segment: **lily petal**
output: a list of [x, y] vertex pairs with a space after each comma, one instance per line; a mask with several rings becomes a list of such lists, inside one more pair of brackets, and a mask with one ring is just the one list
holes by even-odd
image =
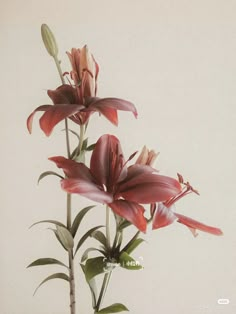
[[54, 90], [48, 90], [47, 92], [49, 97], [50, 97], [54, 104], [78, 104], [78, 95], [76, 89], [71, 86], [72, 85], [65, 84], [60, 86]]
[[145, 232], [147, 227], [147, 222], [143, 214], [144, 214], [144, 208], [140, 205], [134, 202], [131, 202], [123, 200], [117, 200], [107, 205], [118, 215], [124, 218], [130, 222], [137, 227], [140, 231]]
[[113, 135], [106, 134], [101, 136], [97, 142], [93, 151], [91, 158], [90, 165], [90, 169], [92, 174], [96, 180], [101, 186], [105, 185], [107, 189], [115, 183], [124, 170], [124, 160], [122, 151], [119, 140]]
[[173, 223], [176, 219], [177, 218], [172, 210], [171, 206], [170, 208], [169, 208], [163, 205], [163, 203], [158, 203], [158, 205], [157, 207], [154, 215], [152, 229], [156, 229], [164, 227], [169, 225]]
[[61, 156], [54, 156], [56, 157], [51, 157], [48, 159], [54, 162], [55, 162], [58, 168], [62, 168], [65, 174], [68, 178], [75, 178], [88, 181], [93, 183], [94, 182], [89, 169], [85, 164], [76, 162], [72, 160], [65, 158]]
[[46, 111], [53, 105], [42, 105], [38, 107], [29, 115], [29, 116], [27, 120], [27, 128], [30, 134], [32, 133], [32, 129], [33, 119], [36, 112], [41, 111]]
[[178, 222], [183, 224], [190, 228], [190, 230], [196, 232], [196, 229], [201, 231], [209, 233], [215, 235], [223, 235], [223, 233], [221, 230], [221, 229], [206, 225], [200, 222], [193, 219], [180, 214], [175, 213], [175, 215], [178, 219]]
[[95, 110], [99, 112], [105, 116], [109, 121], [116, 125], [118, 124], [118, 121], [117, 116], [114, 112], [118, 110], [125, 111], [129, 111], [133, 113], [136, 119], [137, 117], [137, 111], [134, 105], [130, 102], [122, 99], [116, 98], [102, 98], [102, 99], [95, 100], [97, 101], [91, 103], [89, 107], [91, 110]]
[[126, 179], [120, 183], [119, 188], [117, 193], [121, 196], [128, 200], [144, 204], [147, 204], [157, 202], [162, 202], [178, 194], [181, 190], [181, 186], [178, 181], [172, 178], [165, 176], [160, 175], [155, 172], [150, 166], [140, 165], [135, 165], [128, 168], [128, 173]]
[[44, 132], [46, 136], [49, 136], [51, 133], [56, 124], [57, 124], [61, 121], [73, 115], [84, 108], [83, 106], [74, 104], [55, 104], [57, 105], [50, 106], [40, 119], [40, 126], [41, 128]]
[[101, 190], [99, 186], [98, 186], [94, 183], [90, 181], [81, 180], [75, 179], [66, 179], [61, 181], [61, 185], [62, 189], [63, 189], [69, 193], [74, 193], [79, 194], [93, 201], [99, 202], [100, 203], [105, 204], [109, 203], [113, 201], [113, 199], [112, 195], [108, 193]]

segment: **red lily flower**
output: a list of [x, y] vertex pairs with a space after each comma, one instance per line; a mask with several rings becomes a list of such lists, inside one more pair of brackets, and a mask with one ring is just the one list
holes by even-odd
[[127, 167], [127, 161], [125, 162], [119, 140], [115, 137], [111, 135], [103, 135], [97, 142], [92, 154], [89, 168], [83, 164], [61, 157], [53, 157], [49, 159], [54, 161], [60, 169], [61, 167], [67, 177], [61, 183], [63, 189], [69, 193], [77, 193], [97, 202], [108, 204], [113, 212], [129, 221], [137, 227], [141, 231], [145, 232], [147, 224], [144, 214], [144, 208], [141, 204], [147, 204], [155, 202], [162, 202], [179, 194], [181, 187], [178, 181], [172, 178], [160, 175], [150, 166], [137, 164]]
[[98, 65], [93, 57], [89, 52], [87, 46], [84, 46], [81, 50], [73, 48], [71, 53], [67, 53], [70, 59], [72, 67], [71, 76], [74, 82], [74, 86], [65, 84], [60, 86], [55, 90], [48, 90], [48, 95], [55, 105], [43, 105], [36, 108], [30, 115], [27, 120], [27, 128], [31, 134], [32, 128], [32, 124], [35, 113], [42, 110], [44, 113], [40, 119], [40, 126], [44, 133], [48, 136], [50, 135], [55, 125], [66, 118], [69, 118], [79, 125], [86, 124], [91, 114], [97, 112], [106, 117], [109, 121], [115, 125], [118, 125], [118, 121], [117, 110], [130, 111], [137, 117], [137, 111], [135, 107], [131, 102], [117, 98], [100, 98], [96, 97], [97, 81], [98, 72], [99, 70]]
[[173, 223], [177, 218], [177, 222], [183, 224], [188, 227], [195, 237], [199, 234], [195, 231], [198, 230], [209, 233], [215, 235], [223, 235], [222, 231], [218, 228], [206, 225], [200, 222], [193, 219], [180, 214], [176, 213], [174, 203], [186, 195], [192, 192], [199, 194], [188, 182], [186, 184], [183, 180], [183, 177], [180, 175], [178, 175], [180, 183], [184, 186], [181, 192], [177, 195], [162, 203], [159, 203], [156, 208], [153, 219], [153, 229], [161, 228], [169, 225]]

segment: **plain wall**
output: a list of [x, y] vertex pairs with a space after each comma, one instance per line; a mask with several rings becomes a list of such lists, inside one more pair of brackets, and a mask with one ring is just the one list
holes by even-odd
[[[65, 143], [62, 123], [56, 127], [51, 137], [47, 139], [38, 127], [38, 116], [36, 116], [31, 137], [26, 131], [26, 118], [37, 105], [50, 103], [45, 90], [56, 88], [60, 83], [53, 61], [47, 54], [41, 40], [40, 25], [45, 22], [53, 29], [59, 45], [63, 68], [68, 71], [69, 65], [65, 51], [88, 44], [100, 66], [98, 97], [112, 96], [127, 99], [135, 103], [140, 115], [136, 121], [130, 113], [121, 113], [119, 128], [112, 126], [106, 119], [93, 115], [88, 132], [91, 143], [104, 133], [111, 133], [119, 137], [126, 157], [145, 144], [161, 153], [156, 166], [165, 174], [175, 176], [178, 171], [200, 191], [200, 196], [191, 195], [177, 204], [178, 212], [222, 229], [225, 236], [217, 237], [201, 232], [195, 239], [187, 228], [177, 223], [163, 229], [145, 234], [146, 243], [133, 254], [142, 260], [145, 269], [139, 272], [117, 269], [112, 278], [111, 285], [104, 302], [104, 306], [117, 302], [125, 303], [132, 314], [231, 314], [236, 312], [236, 274], [235, 270], [236, 254], [235, 246], [236, 204], [235, 164], [236, 154], [235, 131], [236, 109], [236, 0], [179, 0], [61, 1], [9, 0], [0, 4], [0, 31], [1, 49], [0, 53], [1, 101], [0, 107], [1, 121], [1, 175], [0, 246], [1, 250], [0, 269], [0, 313], [5, 314], [69, 314], [67, 284], [60, 281], [51, 281], [39, 290], [34, 298], [31, 294], [43, 278], [61, 269], [57, 266], [45, 266], [41, 268], [25, 269], [30, 262], [40, 257], [54, 257], [66, 262], [67, 257], [46, 225], [37, 226], [29, 230], [29, 226], [38, 220], [49, 219], [65, 220], [65, 193], [61, 191], [57, 178], [47, 178], [37, 186], [37, 179], [40, 173], [46, 170], [56, 170], [55, 166], [46, 159], [51, 156], [65, 154]], [[77, 275], [79, 314], [92, 313], [89, 291], [82, 275], [78, 270]], [[84, 222], [83, 231], [105, 220], [105, 212], [103, 206], [97, 206]], [[74, 212], [91, 202], [76, 195], [73, 199]], [[216, 302], [221, 298], [229, 298], [230, 305], [220, 305]], [[129, 236], [135, 231], [131, 230]]]

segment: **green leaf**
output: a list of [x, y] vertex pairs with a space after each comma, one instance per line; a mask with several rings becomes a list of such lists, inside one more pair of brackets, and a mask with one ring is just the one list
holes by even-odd
[[87, 137], [83, 142], [82, 147], [81, 151], [82, 150], [83, 151], [87, 149], [88, 139]]
[[120, 231], [130, 226], [131, 224], [129, 221], [125, 220], [118, 226], [120, 227], [118, 227]]
[[93, 232], [98, 229], [105, 226], [101, 225], [99, 226], [97, 226], [92, 228], [83, 235], [79, 241], [76, 248], [74, 255], [76, 254], [79, 249], [86, 240], [89, 236], [90, 237]]
[[56, 226], [56, 230], [54, 231], [58, 238], [58, 239], [63, 246], [66, 250], [72, 249], [74, 247], [74, 243], [73, 238], [70, 232], [65, 228], [60, 226]]
[[89, 248], [85, 250], [81, 258], [81, 263], [83, 263], [87, 258], [88, 260], [88, 253], [92, 252], [93, 251], [98, 251], [104, 255], [105, 257], [105, 252], [96, 248]]
[[96, 143], [89, 145], [86, 149], [87, 151], [91, 151], [94, 150], [94, 149], [96, 145]]
[[116, 313], [124, 311], [130, 311], [127, 308], [127, 307], [120, 303], [116, 303], [112, 305], [102, 309], [95, 313], [107, 314], [112, 313]]
[[56, 176], [62, 179], [64, 179], [64, 177], [53, 171], [48, 171], [44, 172], [39, 176], [38, 181], [38, 185], [39, 183], [43, 178], [47, 176], [52, 175]]
[[[97, 290], [95, 278], [93, 278], [89, 281], [87, 281], [89, 287], [91, 292], [92, 300], [92, 304], [94, 310], [96, 308], [96, 306]], [[82, 269], [85, 275], [85, 265], [80, 264]]]
[[133, 252], [141, 243], [145, 241], [144, 239], [140, 238], [136, 239], [132, 241], [132, 239], [126, 246], [125, 252], [129, 254]]
[[56, 264], [63, 266], [67, 268], [68, 268], [65, 264], [61, 262], [56, 259], [52, 258], [42, 258], [38, 259], [33, 262], [29, 265], [28, 264], [27, 268], [35, 266], [49, 265]]
[[68, 275], [67, 275], [64, 273], [56, 273], [54, 274], [49, 276], [42, 281], [36, 289], [35, 288], [34, 294], [35, 296], [35, 294], [40, 287], [45, 283], [50, 280], [55, 279], [61, 279], [65, 280], [69, 282], [69, 278]]
[[66, 226], [62, 223], [58, 221], [54, 220], [43, 220], [38, 222], [37, 222], [33, 224], [28, 228], [30, 228], [38, 224], [45, 223], [51, 223], [56, 225], [59, 226], [66, 228]]
[[94, 277], [105, 272], [106, 270], [106, 258], [105, 258], [101, 256], [93, 258], [87, 260], [85, 266], [84, 270], [85, 276], [87, 281], [89, 281]]
[[91, 237], [95, 238], [97, 240], [106, 247], [107, 243], [106, 237], [105, 237], [104, 233], [98, 230], [95, 230], [91, 235]]
[[95, 207], [96, 206], [89, 206], [84, 208], [77, 214], [77, 215], [74, 220], [71, 228], [71, 233], [74, 238], [76, 234], [76, 233], [83, 218], [89, 210]]
[[134, 260], [130, 255], [125, 252], [122, 252], [120, 256], [119, 255], [119, 260], [120, 266], [126, 269], [131, 270], [138, 270], [143, 268], [139, 263], [139, 262]]

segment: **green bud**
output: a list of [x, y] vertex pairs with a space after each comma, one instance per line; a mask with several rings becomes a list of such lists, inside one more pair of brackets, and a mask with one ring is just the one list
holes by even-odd
[[49, 27], [45, 24], [42, 24], [41, 29], [41, 33], [44, 44], [50, 56], [55, 57], [53, 58], [57, 57], [58, 51], [58, 49], [56, 41], [54, 36], [52, 32]]

